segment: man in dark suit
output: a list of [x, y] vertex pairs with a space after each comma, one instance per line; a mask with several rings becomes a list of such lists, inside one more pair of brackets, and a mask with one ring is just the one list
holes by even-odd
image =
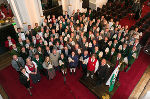
[[93, 14], [91, 9], [89, 9], [89, 10], [86, 14], [87, 17], [90, 17], [90, 20], [93, 20]]
[[13, 58], [11, 62], [12, 66], [16, 71], [20, 73], [20, 69], [25, 66], [25, 63], [23, 59], [21, 58], [23, 57], [18, 57], [17, 55], [13, 55]]
[[69, 16], [67, 11], [65, 11], [65, 15], [63, 15], [64, 20], [65, 19], [69, 19]]
[[63, 50], [62, 51], [62, 52], [67, 59], [69, 57], [67, 56], [71, 54], [71, 50], [67, 48], [69, 47], [65, 46]]
[[122, 59], [121, 53], [118, 53], [115, 57], [114, 55], [111, 61], [112, 65], [113, 63], [115, 67], [114, 66], [114, 70], [120, 63], [121, 61], [122, 63], [123, 57]]
[[15, 55], [20, 56], [20, 48], [15, 45], [17, 44], [13, 44], [12, 47], [12, 49], [10, 53], [12, 56]]
[[101, 64], [100, 63], [99, 67], [97, 71], [97, 75], [98, 79], [97, 80], [96, 85], [99, 85], [106, 80], [106, 76], [108, 67], [106, 64], [106, 59], [102, 59]]
[[81, 15], [79, 8], [75, 14], [75, 20], [79, 20], [80, 19], [80, 15]]
[[136, 46], [137, 54], [139, 55], [141, 48], [141, 46], [138, 39], [136, 39], [134, 43], [131, 47], [132, 49], [135, 45]]
[[83, 76], [81, 77], [85, 78], [87, 74], [87, 65], [85, 61], [89, 58], [88, 51], [86, 49], [83, 54], [82, 53], [80, 59], [83, 72]]
[[51, 52], [50, 49], [49, 45], [48, 47], [47, 45], [44, 51], [44, 56], [49, 56]]
[[99, 47], [99, 49], [103, 51], [109, 46], [108, 43], [108, 37], [105, 37], [104, 40], [100, 40], [98, 43]]
[[124, 43], [121, 50], [118, 51], [122, 54], [123, 59], [125, 57], [127, 57], [129, 49], [126, 43]]
[[115, 48], [112, 48], [110, 52], [109, 50], [108, 57], [108, 61], [111, 61], [113, 57], [117, 54], [115, 50]]

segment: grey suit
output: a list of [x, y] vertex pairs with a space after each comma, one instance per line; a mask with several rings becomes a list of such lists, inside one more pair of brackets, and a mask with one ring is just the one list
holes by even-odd
[[18, 57], [18, 61], [13, 60], [11, 62], [12, 66], [16, 71], [20, 71], [20, 68], [18, 67], [20, 67], [18, 63], [16, 62], [19, 62], [22, 67], [26, 66], [25, 65], [25, 63], [23, 59], [21, 58], [23, 57]]

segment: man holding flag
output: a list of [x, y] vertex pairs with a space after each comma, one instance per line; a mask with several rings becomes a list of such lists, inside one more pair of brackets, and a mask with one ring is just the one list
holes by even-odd
[[106, 80], [106, 75], [108, 71], [108, 65], [106, 63], [106, 59], [102, 59], [101, 63], [97, 71], [97, 75], [98, 79], [97, 78], [96, 86], [100, 85], [100, 84]]
[[109, 85], [109, 91], [110, 93], [113, 89], [115, 84], [116, 79], [118, 75], [119, 70], [122, 63], [121, 61], [120, 63], [115, 69], [106, 83], [106, 85]]

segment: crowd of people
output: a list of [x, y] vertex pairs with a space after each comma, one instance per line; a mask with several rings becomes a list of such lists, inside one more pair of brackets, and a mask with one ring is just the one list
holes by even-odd
[[[104, 16], [97, 18], [93, 17], [91, 9], [86, 13], [82, 13], [78, 10], [69, 16], [66, 10], [65, 15], [55, 18], [55, 15], [49, 16], [45, 19], [41, 25], [37, 25], [39, 24], [35, 22], [35, 26], [32, 30], [31, 25], [28, 25], [28, 30], [24, 31], [21, 31], [21, 28], [18, 28], [16, 34], [18, 41], [15, 40], [9, 36], [6, 38], [9, 39], [5, 42], [5, 46], [10, 49], [10, 53], [13, 57], [12, 61], [12, 65], [15, 70], [19, 73], [19, 77], [22, 84], [27, 88], [31, 96], [30, 85], [30, 78], [33, 83], [38, 83], [41, 79], [41, 75], [45, 75], [50, 80], [54, 79], [56, 75], [55, 71], [60, 71], [63, 76], [67, 76], [69, 71], [71, 75], [76, 75], [76, 68], [81, 68], [83, 74], [83, 78], [88, 77], [92, 79], [96, 74], [98, 79], [96, 84], [100, 84], [105, 81], [105, 77], [110, 67], [107, 63], [108, 62], [112, 63], [113, 70], [121, 63], [119, 71], [123, 71], [127, 72], [131, 67], [134, 62], [138, 57], [141, 47], [139, 43], [139, 39], [143, 34], [138, 32], [138, 27], [133, 30], [129, 32], [128, 25], [124, 26], [119, 25], [119, 21], [114, 22], [112, 17], [110, 20], [106, 20]], [[119, 75], [116, 79], [119, 80]], [[124, 68], [127, 67], [127, 69]]]

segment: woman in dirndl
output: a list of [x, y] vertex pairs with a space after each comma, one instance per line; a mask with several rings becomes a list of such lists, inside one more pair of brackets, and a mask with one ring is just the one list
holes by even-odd
[[25, 68], [27, 72], [31, 77], [33, 83], [36, 83], [40, 81], [41, 79], [40, 73], [39, 72], [37, 68], [37, 64], [33, 61], [32, 62], [30, 58], [28, 58], [27, 57], [26, 62]]

